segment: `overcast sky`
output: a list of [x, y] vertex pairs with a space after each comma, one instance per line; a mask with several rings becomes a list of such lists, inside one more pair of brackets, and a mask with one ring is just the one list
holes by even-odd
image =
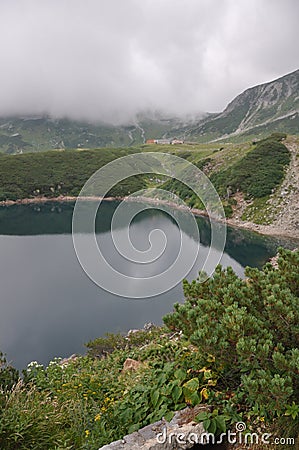
[[183, 114], [204, 111], [214, 112], [222, 110], [233, 97], [248, 87], [274, 79], [298, 68], [299, 55], [298, 36], [299, 0], [0, 0], [0, 115], [48, 113], [56, 117], [64, 116], [109, 121], [125, 121], [139, 111], [152, 109], [168, 111], [173, 114]]

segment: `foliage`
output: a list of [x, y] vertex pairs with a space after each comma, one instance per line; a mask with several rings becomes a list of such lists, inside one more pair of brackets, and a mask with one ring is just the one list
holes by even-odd
[[[136, 150], [123, 149], [113, 150], [103, 150], [67, 151], [50, 151], [39, 154], [27, 154], [1, 157], [0, 184], [0, 201], [7, 200], [14, 200], [39, 196], [45, 196], [50, 198], [64, 195], [77, 196], [85, 183], [94, 172], [106, 164], [117, 158], [131, 154], [136, 153]], [[127, 179], [113, 188], [108, 195], [119, 196], [123, 196], [140, 189], [146, 186], [144, 179], [139, 176], [135, 176]]]
[[277, 270], [269, 262], [262, 271], [252, 268], [246, 268], [246, 279], [242, 280], [235, 275], [231, 268], [224, 270], [219, 266], [213, 277], [203, 284], [196, 281], [184, 283], [185, 304], [175, 304], [175, 312], [166, 316], [164, 320], [168, 327], [177, 331], [181, 330], [184, 334], [197, 347], [203, 364], [212, 354], [215, 359], [213, 370], [220, 375], [218, 386], [229, 395], [226, 402], [223, 394], [215, 396], [215, 401], [227, 406], [223, 409], [230, 412], [235, 409], [238, 414], [253, 411], [255, 415], [272, 420], [290, 411], [290, 405], [299, 397], [299, 351], [298, 347], [299, 335], [299, 311], [298, 306], [299, 284], [299, 253], [281, 249]]
[[[0, 412], [1, 432], [0, 445], [2, 449], [32, 448], [36, 449], [57, 448], [68, 448], [97, 449], [102, 445], [117, 439], [128, 433], [163, 417], [170, 420], [175, 410], [207, 401], [209, 389], [217, 383], [216, 375], [208, 368], [200, 365], [197, 354], [187, 341], [161, 328], [154, 328], [149, 331], [141, 331], [131, 334], [127, 337], [120, 336], [120, 346], [112, 335], [88, 343], [89, 355], [95, 355], [100, 348], [115, 348], [112, 352], [101, 358], [86, 356], [64, 364], [58, 358], [45, 367], [35, 362], [30, 363], [24, 373], [24, 381], [2, 396], [2, 408]], [[134, 371], [123, 371], [124, 362], [128, 357], [139, 361], [140, 367]], [[49, 427], [45, 430], [47, 422]]]
[[16, 384], [19, 378], [19, 374], [17, 370], [12, 366], [8, 364], [6, 359], [2, 352], [0, 352], [0, 390], [4, 391], [9, 390]]
[[34, 386], [27, 387], [20, 381], [12, 390], [5, 393], [0, 393], [1, 404], [0, 415], [0, 448], [4, 450], [15, 450], [20, 449], [29, 450], [68, 449], [75, 448], [71, 443], [79, 441], [75, 439], [76, 435], [76, 415], [80, 412], [76, 409], [78, 405], [75, 400], [71, 400], [67, 403], [58, 401], [46, 390], [40, 391]]
[[[196, 281], [184, 284], [186, 303], [176, 305], [174, 313], [167, 315], [164, 320], [168, 328], [155, 327], [126, 335], [110, 335], [87, 343], [88, 354], [69, 361], [53, 360], [46, 368], [34, 361], [23, 372], [23, 381], [0, 390], [0, 446], [2, 450], [31, 449], [83, 449], [94, 450], [129, 433], [164, 417], [170, 421], [175, 410], [205, 404], [205, 410], [197, 417], [209, 432], [218, 434], [223, 432], [235, 422], [243, 419], [249, 426], [258, 427], [263, 424], [271, 429], [279, 424], [290, 433], [298, 430], [299, 408], [297, 401], [299, 392], [298, 360], [299, 316], [298, 302], [299, 288], [299, 253], [280, 249], [277, 270], [267, 263], [263, 270], [247, 269], [245, 280], [238, 278], [230, 268], [225, 270], [219, 267], [213, 277], [203, 284]], [[138, 361], [136, 370], [123, 370], [127, 357]]]
[[284, 176], [284, 168], [290, 161], [290, 154], [287, 148], [280, 142], [282, 136], [273, 134], [270, 137], [258, 142], [249, 153], [248, 153], [239, 161], [230, 167], [213, 174], [211, 180], [222, 196], [226, 196], [226, 191], [229, 186], [233, 193], [240, 190], [250, 197], [258, 198], [267, 196], [280, 184]]
[[225, 415], [219, 413], [218, 409], [214, 409], [213, 412], [207, 411], [202, 412], [197, 415], [196, 417], [196, 421], [199, 422], [203, 422], [203, 425], [206, 431], [215, 435], [222, 433], [225, 433], [227, 428], [227, 424], [226, 423], [228, 419]]

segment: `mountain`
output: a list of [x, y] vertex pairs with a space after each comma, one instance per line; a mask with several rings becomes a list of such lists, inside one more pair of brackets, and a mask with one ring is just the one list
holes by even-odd
[[260, 137], [275, 131], [281, 131], [293, 134], [297, 134], [299, 130], [299, 69], [276, 80], [253, 87], [246, 90], [229, 103], [225, 110], [219, 114], [213, 114], [198, 122], [195, 126], [187, 127], [176, 131], [186, 138], [198, 139], [202, 141], [206, 141], [217, 140], [234, 137], [240, 137], [244, 140], [245, 137], [251, 135]]
[[299, 69], [274, 81], [249, 88], [232, 100], [223, 112], [214, 114], [200, 113], [194, 116], [178, 117], [171, 117], [161, 113], [148, 111], [137, 115], [135, 119], [126, 125], [117, 126], [101, 123], [94, 123], [74, 121], [67, 119], [56, 119], [45, 116], [0, 118], [0, 152], [11, 154], [55, 149], [114, 147], [125, 147], [143, 144], [147, 139], [168, 138], [182, 138], [187, 141], [209, 142], [214, 140], [245, 141], [251, 138], [261, 138], [275, 131], [280, 131], [292, 134], [298, 134], [299, 128]]
[[138, 115], [135, 120], [126, 125], [116, 126], [103, 123], [96, 123], [73, 121], [69, 119], [56, 119], [45, 116], [19, 117], [0, 118], [0, 151], [9, 154], [23, 153], [35, 151], [42, 151], [53, 149], [96, 148], [103, 147], [126, 147], [143, 144], [149, 138], [162, 138], [168, 131], [172, 135], [171, 130], [184, 127], [187, 122], [178, 118], [168, 117], [164, 115], [156, 113], [147, 113]]

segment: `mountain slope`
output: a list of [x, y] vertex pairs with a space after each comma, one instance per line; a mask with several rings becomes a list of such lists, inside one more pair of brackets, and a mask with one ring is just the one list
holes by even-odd
[[161, 138], [168, 132], [177, 127], [181, 127], [185, 124], [181, 119], [168, 117], [161, 115], [148, 113], [136, 117], [136, 119], [127, 125], [116, 126], [102, 123], [94, 124], [96, 123], [74, 121], [67, 119], [55, 119], [45, 116], [0, 118], [0, 151], [9, 154], [13, 154], [48, 150], [53, 149], [88, 148], [111, 147], [127, 147], [142, 144], [149, 138]]
[[189, 136], [203, 140], [208, 140], [225, 138], [229, 136], [248, 135], [252, 132], [254, 135], [258, 134], [269, 133], [269, 131], [281, 131], [293, 133], [298, 133], [299, 129], [299, 69], [276, 80], [247, 89], [233, 100], [222, 113], [210, 116], [206, 119], [201, 121], [194, 127], [187, 127], [181, 131], [185, 136]]
[[147, 139], [168, 138], [178, 137], [190, 141], [207, 142], [215, 140], [246, 141], [254, 137], [261, 138], [275, 131], [280, 131], [292, 134], [299, 134], [299, 69], [274, 81], [249, 88], [232, 100], [223, 112], [218, 114], [199, 114], [195, 117], [180, 118], [167, 116], [160, 113], [149, 111], [137, 115], [135, 119], [126, 125], [110, 125], [102, 123], [94, 123], [74, 121], [67, 119], [54, 119], [46, 116], [34, 117], [20, 117], [0, 118], [0, 152], [11, 154], [54, 149], [114, 147], [125, 147], [143, 144]]

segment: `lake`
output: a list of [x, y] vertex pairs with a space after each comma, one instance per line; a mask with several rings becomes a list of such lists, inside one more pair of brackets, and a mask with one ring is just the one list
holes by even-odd
[[[152, 298], [141, 299], [123, 298], [107, 292], [92, 282], [82, 269], [76, 257], [71, 235], [73, 204], [48, 202], [44, 204], [17, 205], [0, 208], [0, 243], [1, 247], [0, 262], [0, 350], [6, 353], [7, 359], [17, 368], [23, 368], [34, 359], [46, 365], [54, 356], [66, 357], [74, 353], [85, 352], [84, 343], [108, 332], [126, 332], [131, 329], [142, 328], [146, 322], [161, 324], [163, 315], [171, 311], [174, 303], [183, 301], [183, 293], [181, 283], [167, 292]], [[238, 275], [243, 276], [245, 265], [260, 267], [275, 253], [279, 244], [292, 248], [299, 244], [288, 240], [266, 237], [245, 230], [228, 228], [226, 247], [221, 262], [223, 266], [232, 266]], [[151, 209], [139, 214], [132, 224], [135, 246], [143, 249], [151, 229], [162, 229], [170, 238], [170, 247], [163, 257], [166, 264], [177, 252], [176, 244], [178, 232], [176, 222], [164, 212]], [[118, 261], [113, 252], [113, 245], [109, 231], [112, 216], [118, 204], [114, 202], [104, 202], [101, 215], [97, 217], [96, 226], [97, 237], [101, 242], [112, 260], [118, 265]], [[197, 218], [203, 252], [209, 243], [210, 233], [208, 220], [202, 218]], [[127, 261], [125, 265], [119, 264], [127, 273], [132, 274], [137, 269], [134, 264]], [[190, 273], [188, 279], [196, 278], [200, 265], [199, 260]], [[196, 244], [186, 232], [185, 241], [191, 247]], [[123, 230], [119, 227], [120, 238]]]

